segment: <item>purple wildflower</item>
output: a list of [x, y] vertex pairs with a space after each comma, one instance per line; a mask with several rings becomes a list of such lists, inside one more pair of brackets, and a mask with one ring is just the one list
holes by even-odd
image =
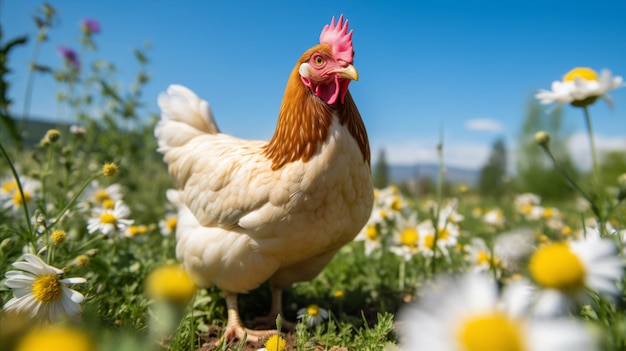
[[96, 34], [100, 32], [100, 23], [96, 20], [88, 18], [86, 18], [82, 20], [80, 24], [83, 31], [86, 35]]
[[58, 54], [66, 60], [73, 68], [78, 69], [80, 68], [80, 62], [77, 53], [72, 49], [67, 47], [61, 46], [57, 46], [57, 50]]

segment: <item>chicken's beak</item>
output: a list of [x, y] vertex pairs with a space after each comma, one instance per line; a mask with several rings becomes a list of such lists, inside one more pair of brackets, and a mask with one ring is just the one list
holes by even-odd
[[333, 70], [332, 72], [334, 73], [338, 73], [340, 77], [353, 80], [358, 81], [358, 73], [355, 67], [351, 64], [350, 64], [346, 66], [346, 67]]

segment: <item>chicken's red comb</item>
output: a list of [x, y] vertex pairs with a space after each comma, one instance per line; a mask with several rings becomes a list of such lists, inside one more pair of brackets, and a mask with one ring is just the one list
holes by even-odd
[[344, 21], [344, 17], [342, 13], [335, 26], [335, 17], [332, 18], [330, 25], [326, 25], [323, 29], [320, 35], [320, 43], [325, 43], [331, 45], [333, 53], [336, 59], [342, 60], [348, 63], [352, 63], [354, 53], [352, 43], [352, 38], [353, 30], [348, 31], [348, 20]]

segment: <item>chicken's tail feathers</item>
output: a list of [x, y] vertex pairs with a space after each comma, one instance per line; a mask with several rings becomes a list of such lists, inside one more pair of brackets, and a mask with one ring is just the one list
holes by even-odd
[[163, 153], [167, 151], [171, 148], [183, 145], [197, 136], [208, 133], [211, 134], [220, 133], [212, 115], [208, 102], [199, 98], [196, 94], [189, 89], [181, 85], [170, 85], [166, 92], [160, 94], [158, 98], [158, 104], [161, 110], [161, 119], [155, 127], [155, 135], [158, 141], [158, 151]]

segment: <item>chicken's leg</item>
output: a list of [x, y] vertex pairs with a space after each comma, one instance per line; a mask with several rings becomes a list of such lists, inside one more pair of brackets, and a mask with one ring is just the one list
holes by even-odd
[[264, 327], [276, 327], [276, 322], [277, 316], [280, 315], [282, 320], [281, 325], [281, 330], [291, 331], [295, 329], [295, 323], [285, 320], [282, 308], [282, 288], [271, 285], [271, 289], [272, 301], [271, 309], [268, 315], [266, 316], [256, 318], [256, 322]]
[[241, 321], [238, 310], [237, 298], [237, 294], [226, 292], [226, 301], [228, 312], [228, 319], [225, 332], [222, 338], [226, 341], [230, 341], [236, 338], [243, 341], [245, 336], [247, 341], [256, 342], [263, 338], [277, 333], [277, 330], [253, 330], [246, 328]]

